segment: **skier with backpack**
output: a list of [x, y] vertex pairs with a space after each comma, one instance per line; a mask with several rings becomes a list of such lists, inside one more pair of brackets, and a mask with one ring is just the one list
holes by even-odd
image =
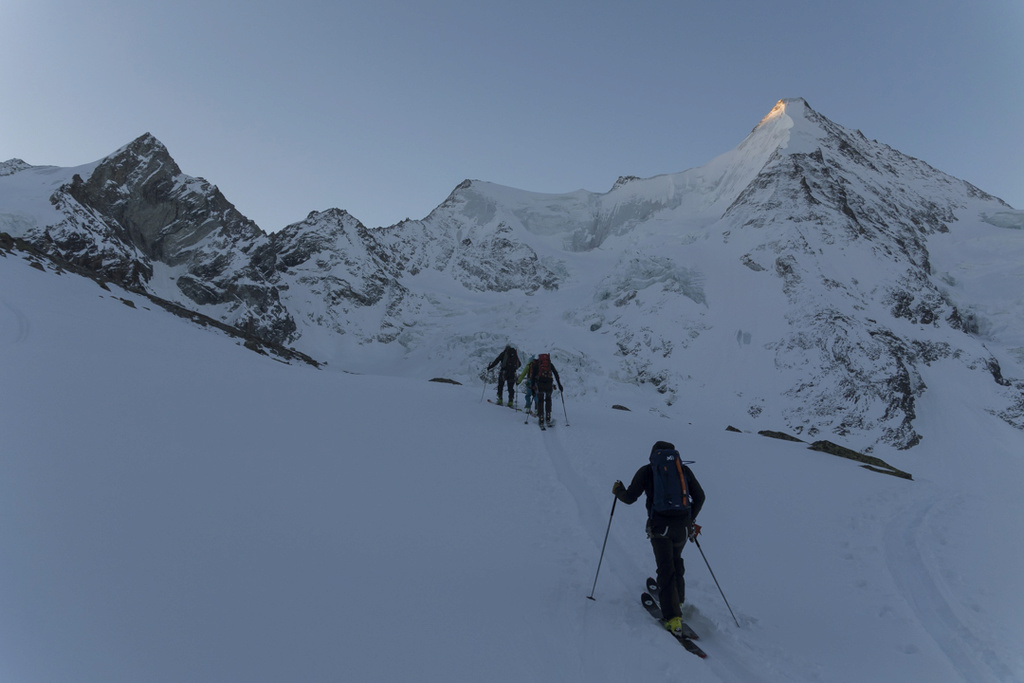
[[627, 488], [620, 480], [614, 483], [612, 491], [616, 498], [627, 504], [635, 502], [641, 493], [645, 494], [648, 516], [646, 530], [652, 546], [657, 567], [657, 581], [664, 626], [679, 637], [683, 628], [681, 606], [685, 599], [684, 565], [681, 553], [687, 540], [696, 540], [701, 528], [695, 521], [705, 501], [705, 493], [690, 468], [682, 462], [679, 454], [671, 442], [657, 441], [652, 448], [649, 462], [638, 469]]
[[534, 362], [530, 376], [536, 401], [536, 407], [539, 424], [543, 430], [546, 424], [550, 426], [552, 422], [551, 416], [553, 384], [557, 382], [559, 392], [564, 391], [557, 371], [550, 359], [550, 354], [543, 353], [538, 355]]
[[525, 411], [528, 415], [532, 415], [531, 408], [534, 396], [534, 385], [531, 377], [533, 366], [536, 361], [536, 356], [531, 356], [530, 359], [519, 374], [516, 381], [517, 386], [523, 383], [524, 378], [527, 379], [524, 396], [525, 402]]
[[516, 372], [521, 364], [517, 351], [514, 347], [508, 344], [495, 360], [486, 367], [488, 371], [499, 365], [497, 391], [497, 405], [503, 405], [503, 389], [507, 384], [508, 394], [508, 406], [514, 408], [514, 388], [516, 381]]

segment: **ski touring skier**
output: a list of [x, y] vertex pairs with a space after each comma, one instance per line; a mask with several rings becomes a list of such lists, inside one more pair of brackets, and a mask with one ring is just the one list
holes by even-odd
[[524, 390], [525, 411], [528, 415], [532, 415], [531, 408], [534, 396], [534, 385], [531, 375], [534, 363], [536, 362], [536, 357], [534, 354], [523, 367], [517, 378], [516, 383], [517, 386], [523, 383], [526, 378], [525, 392]]
[[684, 564], [681, 553], [688, 539], [695, 541], [701, 527], [695, 523], [705, 501], [705, 493], [690, 468], [681, 461], [679, 453], [671, 442], [659, 441], [653, 445], [648, 463], [638, 468], [628, 488], [620, 480], [614, 483], [612, 491], [616, 498], [626, 504], [633, 504], [643, 492], [646, 496], [647, 520], [646, 531], [651, 543], [657, 568], [657, 584], [663, 621], [666, 628], [679, 638], [683, 633], [681, 605], [685, 602]]
[[539, 424], [543, 430], [547, 424], [549, 426], [553, 423], [551, 418], [553, 386], [556, 382], [560, 393], [563, 389], [557, 370], [550, 359], [550, 354], [542, 353], [537, 356], [531, 371], [531, 376]]
[[511, 344], [507, 344], [501, 353], [487, 366], [488, 372], [497, 366], [499, 367], [497, 389], [497, 405], [503, 405], [503, 390], [507, 385], [508, 401], [508, 406], [514, 408], [514, 392], [516, 373], [521, 364], [517, 351]]

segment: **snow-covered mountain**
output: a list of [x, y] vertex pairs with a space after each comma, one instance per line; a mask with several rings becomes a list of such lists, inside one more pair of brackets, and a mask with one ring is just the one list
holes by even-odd
[[866, 451], [880, 442], [907, 449], [923, 438], [916, 424], [933, 375], [955, 373], [982, 387], [986, 411], [1019, 429], [1024, 428], [1024, 265], [1024, 215], [979, 189], [828, 120], [799, 99], [781, 100], [737, 147], [697, 169], [650, 178], [623, 177], [606, 193], [535, 194], [479, 181], [466, 181], [424, 219], [371, 230], [341, 209], [311, 213], [306, 219], [269, 234], [244, 219], [209, 182], [182, 174], [162, 144], [147, 134], [104, 160], [78, 168], [31, 167], [14, 159], [0, 169], [0, 229], [118, 283], [178, 303], [271, 342], [291, 345], [319, 360], [351, 371], [402, 374], [412, 369], [480, 384], [482, 370], [508, 340], [527, 353], [551, 350], [571, 397], [639, 391], [641, 405], [662, 415], [685, 415], [708, 404], [742, 429], [784, 429], [805, 439], [837, 438]]

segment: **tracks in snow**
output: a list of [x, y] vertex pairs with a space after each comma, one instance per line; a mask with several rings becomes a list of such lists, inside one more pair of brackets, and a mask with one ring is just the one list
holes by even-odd
[[[601, 547], [608, 522], [613, 498], [610, 494], [611, 481], [607, 488], [609, 496], [599, 498], [573, 465], [563, 445], [564, 433], [547, 431], [540, 440], [560, 483], [574, 500], [584, 526], [594, 541], [597, 551]], [[703, 616], [698, 622], [703, 626], [701, 644], [710, 653], [704, 663], [720, 681], [740, 683], [754, 683], [773, 679], [763, 677], [758, 673], [763, 667], [764, 659], [746, 639], [728, 634], [710, 619]], [[611, 570], [614, 565], [619, 567], [617, 574], [643, 577], [652, 573], [653, 557], [634, 558], [615, 540], [614, 533], [609, 536], [602, 574]], [[774, 651], [770, 656], [777, 661], [793, 658]], [[636, 619], [640, 622], [650, 620], [638, 607]], [[806, 668], [806, 663], [791, 661], [796, 671]], [[637, 596], [643, 586], [637, 584]], [[635, 533], [642, 533], [642, 529], [637, 529]], [[599, 583], [597, 593], [602, 591]], [[647, 564], [641, 565], [640, 558]]]
[[2, 300], [3, 306], [12, 313], [15, 321], [13, 328], [13, 335], [4, 335], [4, 339], [5, 345], [19, 344], [25, 342], [29, 337], [31, 333], [31, 323], [28, 317], [19, 309], [5, 299]]
[[921, 537], [931, 524], [939, 504], [946, 506], [959, 504], [947, 496], [931, 500], [918, 501], [895, 517], [884, 533], [884, 551], [889, 570], [902, 595], [916, 616], [921, 627], [932, 639], [965, 681], [1008, 681], [1015, 680], [1011, 670], [990, 647], [973, 633], [969, 625], [958, 616], [956, 608], [946, 597], [949, 592], [922, 552]]

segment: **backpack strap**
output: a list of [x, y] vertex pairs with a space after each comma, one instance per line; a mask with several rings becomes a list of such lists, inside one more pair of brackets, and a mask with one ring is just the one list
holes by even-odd
[[680, 457], [677, 453], [676, 459], [675, 457], [676, 466], [681, 483], [684, 500], [688, 506], [690, 498], [686, 481], [683, 471]]

